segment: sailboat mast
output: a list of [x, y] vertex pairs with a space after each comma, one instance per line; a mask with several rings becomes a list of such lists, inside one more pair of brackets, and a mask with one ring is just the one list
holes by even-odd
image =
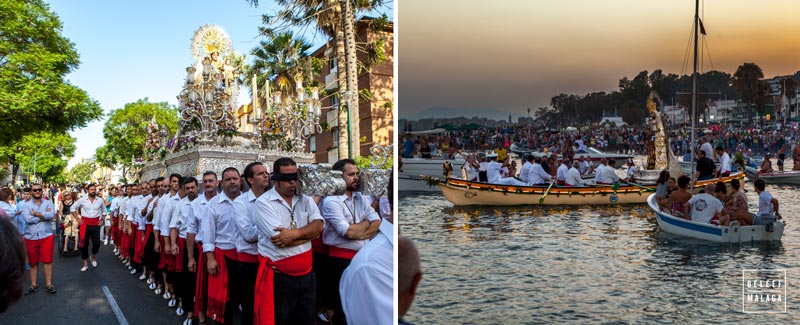
[[699, 13], [699, 0], [696, 0], [694, 23], [694, 56], [693, 63], [692, 86], [692, 97], [691, 101], [692, 105], [691, 126], [691, 135], [690, 139], [691, 143], [690, 147], [691, 153], [692, 168], [690, 172], [691, 174], [691, 184], [690, 191], [694, 191], [695, 179], [695, 128], [697, 92], [697, 83], [698, 75], [697, 77], [698, 55]]

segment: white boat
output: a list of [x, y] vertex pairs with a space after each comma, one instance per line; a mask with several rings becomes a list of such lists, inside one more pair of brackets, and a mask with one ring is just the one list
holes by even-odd
[[449, 162], [453, 168], [451, 175], [461, 178], [461, 168], [465, 162], [464, 158], [449, 159], [433, 158], [435, 159], [413, 158], [402, 158], [402, 171], [398, 173], [398, 178], [399, 184], [398, 191], [403, 192], [419, 191], [428, 192], [440, 191], [437, 186], [430, 186], [423, 178], [427, 177], [445, 178], [443, 167], [445, 162]]
[[[766, 184], [774, 184], [789, 185], [800, 186], [800, 171], [775, 171], [768, 173], [763, 173], [758, 175], [758, 179], [764, 180]], [[746, 172], [748, 179], [755, 180], [759, 169], [755, 167], [747, 166], [746, 168]]]
[[658, 224], [661, 230], [667, 233], [704, 240], [715, 242], [726, 243], [756, 242], [763, 241], [780, 241], [784, 232], [785, 224], [782, 220], [772, 223], [772, 231], [768, 231], [766, 225], [743, 226], [734, 225], [730, 226], [719, 226], [711, 224], [696, 222], [673, 216], [668, 211], [664, 211], [659, 208], [655, 198], [655, 194], [651, 194], [647, 200], [649, 207], [655, 212]]
[[[612, 158], [616, 160], [616, 168], [620, 168], [624, 166], [627, 160], [634, 157], [631, 155], [617, 154], [604, 152], [594, 147], [587, 147], [586, 150], [576, 150], [574, 157], [577, 158], [581, 156], [588, 157], [596, 168], [599, 164], [602, 157], [607, 159]], [[529, 149], [515, 143], [510, 146], [509, 151], [510, 151], [522, 157], [529, 154], [533, 155], [535, 157], [543, 157], [548, 155], [542, 152]], [[559, 154], [556, 161], [561, 161], [561, 155]]]

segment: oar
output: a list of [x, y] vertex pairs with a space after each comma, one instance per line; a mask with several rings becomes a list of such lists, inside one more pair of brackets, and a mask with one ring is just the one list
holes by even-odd
[[641, 189], [645, 190], [649, 192], [653, 192], [656, 190], [651, 188], [650, 188], [637, 184], [630, 182], [626, 182], [626, 184], [637, 187]]
[[550, 190], [556, 182], [556, 178], [553, 178], [550, 184], [539, 200], [539, 204], [542, 205], [544, 201], [546, 196], [548, 195]]

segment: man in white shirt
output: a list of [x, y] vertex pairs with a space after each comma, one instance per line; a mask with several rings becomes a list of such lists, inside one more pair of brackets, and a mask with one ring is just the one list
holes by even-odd
[[181, 199], [179, 195], [181, 175], [174, 173], [162, 181], [169, 187], [169, 192], [164, 194], [158, 203], [158, 210], [153, 220], [154, 226], [154, 234], [158, 235], [159, 242], [156, 246], [156, 250], [160, 252], [159, 268], [165, 276], [163, 278], [166, 285], [164, 299], [169, 299], [168, 304], [169, 307], [174, 307], [177, 302], [174, 296], [174, 285], [176, 274], [170, 270], [175, 268], [176, 261], [174, 256], [167, 253], [173, 250], [169, 238], [169, 225], [176, 211], [176, 205]]
[[487, 170], [489, 163], [486, 157], [481, 157], [480, 159], [478, 172], [479, 178], [479, 182], [488, 182], [489, 178], [488, 180]]
[[580, 156], [578, 160], [580, 164], [579, 163], [578, 169], [581, 174], [582, 175], [586, 175], [591, 172], [591, 164], [588, 160], [583, 157], [585, 156]]
[[92, 246], [91, 262], [93, 267], [97, 267], [96, 256], [99, 250], [100, 243], [99, 234], [102, 223], [102, 215], [105, 210], [105, 203], [103, 199], [97, 196], [96, 189], [96, 185], [90, 183], [87, 196], [80, 199], [72, 205], [71, 212], [75, 220], [79, 220], [79, 224], [81, 228], [80, 245], [83, 262], [83, 266], [81, 272], [88, 270], [88, 262], [89, 256], [88, 251], [90, 238]]
[[202, 244], [203, 238], [202, 229], [202, 224], [209, 210], [210, 202], [217, 196], [217, 189], [219, 184], [217, 176], [213, 171], [205, 171], [202, 177], [203, 185], [203, 194], [193, 201], [192, 208], [192, 217], [187, 222], [187, 247], [195, 247], [195, 250], [187, 250], [187, 267], [190, 272], [196, 272], [195, 304], [194, 313], [198, 317], [199, 323], [203, 324], [206, 322], [207, 300], [207, 273], [205, 256], [202, 252]]
[[487, 156], [488, 162], [486, 169], [488, 182], [491, 183], [497, 183], [502, 177], [500, 171], [502, 167], [501, 163], [497, 162], [497, 154], [491, 154]]
[[182, 199], [178, 203], [175, 210], [177, 211], [177, 218], [172, 218], [169, 226], [171, 255], [175, 256], [177, 266], [173, 269], [178, 275], [174, 281], [175, 292], [180, 301], [176, 311], [177, 316], [183, 316], [185, 312], [187, 316], [185, 323], [191, 323], [194, 309], [195, 277], [195, 273], [189, 271], [188, 266], [188, 250], [194, 248], [186, 246], [187, 230], [188, 221], [193, 218], [192, 202], [198, 197], [198, 185], [197, 180], [193, 177], [184, 177], [181, 181], [181, 190], [179, 195]]
[[580, 163], [578, 162], [574, 162], [572, 167], [566, 172], [565, 179], [565, 186], [583, 186], [584, 184], [580, 173], [577, 168]]
[[552, 179], [551, 175], [545, 172], [541, 165], [541, 158], [536, 157], [534, 162], [529, 171], [528, 181], [529, 180], [528, 185], [544, 185]]
[[605, 166], [602, 171], [600, 182], [606, 184], [611, 184], [627, 180], [621, 178], [617, 175], [613, 166], [616, 166], [616, 161], [613, 159], [608, 159], [608, 166]]
[[[348, 159], [343, 159], [334, 164], [332, 169], [341, 171], [346, 184], [345, 194], [337, 196], [329, 196], [324, 199], [321, 213], [326, 222], [322, 235], [323, 243], [329, 247], [329, 256], [330, 286], [327, 291], [331, 298], [329, 302], [334, 311], [333, 324], [340, 324], [346, 323], [339, 293], [339, 283], [343, 272], [349, 265], [354, 255], [378, 232], [381, 221], [380, 216], [365, 200], [361, 193], [357, 192], [359, 187], [358, 170], [355, 161]], [[495, 165], [500, 165], [491, 157], [489, 172], [493, 171]]]
[[716, 187], [712, 184], [707, 184], [705, 187], [705, 193], [701, 193], [693, 196], [688, 202], [690, 212], [692, 221], [702, 223], [711, 223], [714, 218], [718, 223], [718, 218], [716, 218], [723, 208], [723, 204], [713, 194]]
[[708, 141], [707, 137], [703, 136], [700, 140], [702, 144], [700, 149], [705, 152], [706, 157], [713, 160], [715, 156], [714, 155], [714, 151], [712, 146]]
[[720, 158], [721, 167], [717, 172], [717, 177], [725, 177], [730, 176], [731, 170], [731, 159], [729, 154], [723, 150], [722, 146], [718, 146], [715, 150], [717, 154]]
[[556, 178], [557, 180], [557, 184], [562, 186], [566, 184], [565, 182], [566, 178], [566, 174], [569, 169], [568, 165], [572, 165], [569, 159], [564, 158], [559, 166], [557, 170], [557, 174]]
[[606, 167], [606, 160], [605, 158], [601, 158], [599, 164], [595, 170], [595, 183], [604, 183], [603, 178], [604, 171]]
[[291, 158], [279, 158], [273, 164], [273, 172], [272, 179], [275, 186], [256, 201], [257, 211], [255, 222], [258, 231], [259, 271], [256, 281], [254, 311], [256, 322], [260, 324], [313, 324], [315, 320], [316, 283], [312, 265], [311, 240], [321, 234], [325, 223], [313, 198], [303, 195], [296, 195], [297, 179], [297, 165]]
[[519, 178], [523, 183], [528, 183], [529, 171], [533, 164], [533, 156], [529, 154], [525, 156], [525, 161], [520, 169]]

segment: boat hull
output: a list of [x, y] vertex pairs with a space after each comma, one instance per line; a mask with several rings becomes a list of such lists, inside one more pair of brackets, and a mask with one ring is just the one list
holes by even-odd
[[[787, 185], [800, 186], [800, 171], [785, 171], [783, 172], [779, 172], [767, 173], [758, 175], [758, 178], [764, 180], [766, 184], [778, 184]], [[747, 177], [752, 180], [754, 180], [758, 170], [757, 168], [747, 166], [746, 169]]]
[[450, 162], [453, 168], [451, 175], [461, 177], [461, 168], [464, 163], [464, 159], [434, 159], [412, 158], [404, 158], [402, 170], [398, 175], [398, 192], [436, 192], [440, 190], [435, 186], [430, 186], [424, 180], [424, 176], [442, 178], [443, 176], [443, 164], [445, 161]]
[[780, 241], [785, 227], [785, 223], [781, 221], [775, 222], [773, 231], [769, 232], [764, 225], [748, 226], [735, 226], [727, 227], [695, 222], [673, 216], [667, 212], [660, 209], [655, 199], [655, 194], [651, 194], [647, 200], [649, 207], [653, 210], [656, 215], [658, 225], [661, 230], [667, 233], [687, 237], [714, 242], [725, 243], [753, 242], [768, 241]]

